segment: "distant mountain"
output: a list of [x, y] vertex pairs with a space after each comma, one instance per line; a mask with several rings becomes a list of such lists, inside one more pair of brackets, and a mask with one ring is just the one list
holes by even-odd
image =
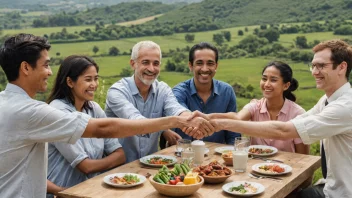
[[352, 19], [352, 0], [277, 0], [204, 0], [203, 2], [191, 4], [165, 14], [154, 21], [147, 23], [157, 23], [161, 26], [164, 24], [192, 24], [199, 23], [203, 21], [214, 24], [221, 27], [228, 27], [261, 24], [270, 24], [286, 22], [304, 22], [321, 20], [344, 19]]

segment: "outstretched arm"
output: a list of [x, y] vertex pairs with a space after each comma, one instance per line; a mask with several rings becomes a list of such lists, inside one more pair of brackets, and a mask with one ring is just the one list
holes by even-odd
[[196, 118], [191, 120], [187, 120], [187, 117], [181, 116], [170, 116], [166, 117], [151, 119], [146, 119], [132, 120], [116, 118], [108, 118], [90, 119], [82, 137], [89, 137], [110, 138], [117, 137], [121, 138], [130, 136], [134, 135], [150, 133], [171, 128], [175, 128], [194, 127], [194, 130], [198, 130], [208, 134], [208, 131], [214, 131], [214, 127], [206, 120], [202, 118]]
[[256, 122], [242, 121], [226, 119], [215, 119], [210, 121], [213, 126], [214, 126], [216, 131], [223, 130], [236, 131], [250, 136], [262, 138], [283, 139], [298, 138], [299, 136], [295, 127], [291, 122], [271, 121]]

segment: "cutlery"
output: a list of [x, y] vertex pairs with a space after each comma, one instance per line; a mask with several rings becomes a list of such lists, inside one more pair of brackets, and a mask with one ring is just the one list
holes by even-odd
[[284, 180], [281, 178], [274, 177], [268, 176], [264, 176], [251, 173], [249, 173], [248, 176], [253, 178], [260, 179], [265, 179], [280, 180]]
[[284, 162], [279, 160], [266, 158], [262, 157], [254, 156], [252, 156], [252, 159], [260, 159], [269, 163], [273, 162], [284, 163]]

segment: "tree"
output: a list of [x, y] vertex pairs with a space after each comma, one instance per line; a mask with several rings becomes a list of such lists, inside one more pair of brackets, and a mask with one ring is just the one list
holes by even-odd
[[94, 54], [96, 54], [99, 50], [100, 49], [96, 46], [94, 46], [93, 49]]
[[120, 51], [117, 47], [114, 46], [110, 48], [109, 51], [109, 55], [112, 56], [117, 56], [118, 55]]
[[223, 44], [224, 40], [223, 34], [219, 33], [217, 34], [213, 34], [213, 40], [217, 45], [221, 46]]
[[131, 68], [128, 66], [126, 67], [124, 67], [120, 73], [120, 76], [123, 77], [127, 77], [131, 76], [133, 72]]
[[248, 27], [245, 27], [245, 32], [248, 32]]
[[222, 33], [225, 39], [229, 42], [231, 41], [231, 32], [229, 31], [222, 31]]
[[297, 36], [295, 40], [296, 46], [300, 48], [308, 48], [307, 40], [305, 36]]
[[61, 54], [62, 53], [58, 52], [57, 51], [56, 56], [60, 56]]
[[193, 34], [186, 34], [185, 36], [185, 40], [188, 42], [193, 42], [195, 38], [195, 35]]
[[274, 41], [278, 41], [278, 40], [280, 36], [280, 34], [278, 30], [271, 28], [269, 29], [268, 29], [264, 31], [259, 33], [260, 38], [261, 37], [265, 37], [271, 44]]
[[245, 33], [241, 30], [238, 30], [238, 36], [243, 36], [244, 34]]

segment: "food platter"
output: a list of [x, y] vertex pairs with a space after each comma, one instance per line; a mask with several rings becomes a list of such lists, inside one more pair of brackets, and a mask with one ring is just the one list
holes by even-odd
[[[178, 161], [177, 160], [176, 158], [172, 156], [162, 155], [150, 155], [140, 158], [140, 161], [142, 164], [154, 167], [162, 167], [164, 165], [169, 166], [174, 164]], [[162, 163], [155, 163], [155, 160], [153, 163], [153, 159], [160, 159], [160, 160], [165, 161]]]
[[250, 155], [261, 156], [270, 156], [276, 154], [278, 151], [278, 149], [274, 147], [270, 146], [262, 145], [253, 145], [249, 146], [248, 154], [249, 153]]
[[268, 175], [281, 175], [289, 173], [292, 171], [292, 167], [286, 164], [276, 163], [260, 163], [252, 166], [252, 170], [258, 173]]
[[235, 181], [226, 184], [222, 186], [222, 189], [226, 192], [233, 195], [240, 196], [245, 196], [247, 197], [256, 195], [261, 193], [264, 192], [265, 188], [262, 184], [254, 182], [244, 181]]
[[[111, 174], [104, 177], [103, 179], [104, 183], [105, 183], [111, 186], [123, 188], [127, 188], [139, 185], [145, 182], [146, 181], [146, 177], [145, 176], [133, 173], [114, 173], [116, 174]], [[124, 178], [126, 175], [131, 176], [135, 178], [138, 178], [139, 181], [131, 183], [132, 184], [122, 183], [117, 183], [113, 181], [117, 181], [113, 179], [116, 178]]]

